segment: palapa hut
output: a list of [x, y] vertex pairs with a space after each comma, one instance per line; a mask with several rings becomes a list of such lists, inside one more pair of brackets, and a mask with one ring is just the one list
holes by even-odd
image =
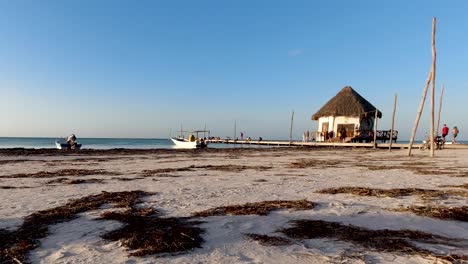
[[365, 99], [350, 86], [346, 86], [337, 94], [326, 103], [319, 111], [312, 115], [312, 120], [319, 121], [316, 137], [316, 141], [325, 141], [330, 138], [339, 137], [345, 138], [341, 134], [345, 134], [348, 139], [355, 137], [359, 134], [361, 138], [371, 134], [374, 127], [375, 111], [379, 111], [377, 113], [378, 118], [382, 118], [382, 113], [374, 106]]

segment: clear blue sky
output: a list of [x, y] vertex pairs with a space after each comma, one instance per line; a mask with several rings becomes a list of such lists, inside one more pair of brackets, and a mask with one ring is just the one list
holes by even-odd
[[[217, 136], [232, 136], [234, 123], [246, 136], [270, 138], [288, 138], [291, 110], [295, 111], [295, 137], [299, 138], [303, 130], [316, 130], [316, 122], [310, 120], [311, 115], [346, 85], [350, 85], [383, 112], [379, 128], [390, 129], [394, 92], [399, 96], [396, 125], [402, 139], [409, 138], [431, 62], [431, 23], [434, 16], [438, 17], [437, 40], [437, 102], [442, 82], [446, 89], [441, 123], [459, 127], [461, 139], [468, 139], [468, 125], [466, 105], [468, 100], [468, 28], [468, 1], [251, 1], [148, 1], [88, 0], [72, 1], [0, 0], [0, 136], [57, 136], [75, 133], [81, 137], [166, 137], [170, 129], [177, 130], [181, 123], [188, 129], [203, 128], [205, 124]], [[420, 138], [429, 128], [429, 105], [427, 101], [419, 131]]]

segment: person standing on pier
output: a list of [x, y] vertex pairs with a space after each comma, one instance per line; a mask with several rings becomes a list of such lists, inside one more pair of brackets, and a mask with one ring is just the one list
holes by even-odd
[[459, 131], [457, 127], [458, 126], [454, 126], [452, 130], [452, 143], [454, 144], [458, 143], [456, 141], [457, 134], [458, 136]]
[[449, 130], [449, 129], [446, 124], [444, 124], [442, 130], [442, 136], [444, 143], [445, 141], [445, 139], [448, 134]]

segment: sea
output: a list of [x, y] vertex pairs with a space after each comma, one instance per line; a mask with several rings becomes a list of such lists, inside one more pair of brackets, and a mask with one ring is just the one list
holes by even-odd
[[[83, 149], [112, 149], [116, 148], [137, 149], [170, 149], [175, 148], [175, 146], [170, 139], [152, 139], [130, 138], [78, 138], [77, 142], [81, 144]], [[37, 149], [48, 148], [56, 148], [55, 142], [58, 138], [34, 137], [0, 137], [0, 149], [9, 148], [33, 148]], [[238, 145], [217, 143], [208, 145], [211, 148], [238, 148]], [[260, 148], [264, 148], [267, 146], [249, 145], [243, 145], [243, 147]]]
[[[78, 138], [78, 142], [82, 144], [82, 149], [112, 149], [116, 148], [137, 149], [170, 149], [175, 148], [175, 146], [170, 139], [152, 139], [130, 138]], [[33, 148], [37, 149], [46, 148], [56, 148], [55, 144], [56, 138], [36, 137], [0, 137], [0, 149], [5, 148]], [[254, 148], [266, 148], [272, 146], [246, 145], [222, 144], [209, 144], [209, 148], [238, 148], [242, 146], [243, 148], [247, 147]], [[398, 141], [398, 143], [408, 143], [408, 141]], [[468, 143], [468, 141], [459, 141], [459, 143]], [[415, 143], [421, 143], [421, 141], [415, 141]]]

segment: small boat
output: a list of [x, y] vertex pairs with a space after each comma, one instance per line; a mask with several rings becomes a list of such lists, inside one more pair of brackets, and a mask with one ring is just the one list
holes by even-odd
[[[192, 131], [188, 138], [184, 138], [181, 134], [179, 137], [170, 137], [171, 141], [175, 144], [176, 148], [195, 149], [206, 148], [208, 144], [208, 142], [203, 138], [198, 137], [199, 132], [200, 133], [204, 133], [208, 132], [209, 134], [209, 131], [205, 130], [199, 130], [195, 131]], [[184, 132], [181, 129], [180, 133]]]
[[61, 138], [56, 140], [55, 142], [57, 149], [64, 150], [80, 150], [82, 145], [76, 142], [76, 136], [73, 134], [65, 138]]

